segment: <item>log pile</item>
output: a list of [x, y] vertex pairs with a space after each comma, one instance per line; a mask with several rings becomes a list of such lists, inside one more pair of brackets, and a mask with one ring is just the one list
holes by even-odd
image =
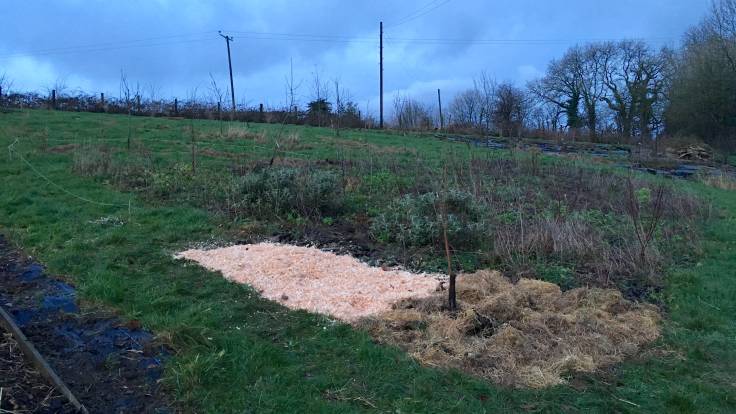
[[712, 155], [712, 151], [705, 146], [697, 145], [690, 145], [676, 150], [676, 154], [677, 158], [684, 160], [703, 161], [711, 159]]

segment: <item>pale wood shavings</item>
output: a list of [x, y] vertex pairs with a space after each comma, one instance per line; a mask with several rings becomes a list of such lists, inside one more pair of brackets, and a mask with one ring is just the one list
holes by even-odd
[[349, 322], [388, 311], [393, 304], [403, 299], [428, 297], [436, 291], [440, 275], [418, 274], [400, 270], [386, 270], [368, 265], [350, 256], [339, 255], [314, 248], [271, 243], [247, 244], [209, 250], [190, 250], [180, 253], [176, 257], [195, 261], [207, 269], [221, 272], [226, 278], [235, 282], [248, 284], [260, 292], [263, 297], [280, 303], [292, 309], [301, 309], [327, 315]]

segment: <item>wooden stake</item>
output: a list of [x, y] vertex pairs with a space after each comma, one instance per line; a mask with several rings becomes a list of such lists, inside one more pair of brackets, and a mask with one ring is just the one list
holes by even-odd
[[448, 293], [448, 309], [453, 312], [457, 310], [456, 287], [456, 276], [453, 271], [452, 264], [452, 259], [447, 232], [447, 223], [448, 219], [447, 208], [447, 166], [445, 165], [443, 169], [443, 180], [442, 219], [444, 244], [448, 269], [449, 282]]

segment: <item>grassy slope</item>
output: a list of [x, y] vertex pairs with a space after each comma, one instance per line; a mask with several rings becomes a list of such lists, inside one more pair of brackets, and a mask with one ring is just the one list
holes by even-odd
[[[85, 300], [109, 305], [170, 340], [178, 352], [169, 365], [168, 379], [179, 397], [196, 412], [338, 412], [369, 411], [412, 412], [585, 411], [736, 412], [736, 211], [736, 194], [693, 186], [694, 190], [710, 198], [725, 213], [706, 227], [705, 255], [695, 268], [673, 271], [668, 290], [671, 313], [664, 340], [657, 347], [674, 351], [643, 362], [630, 362], [617, 369], [614, 376], [581, 378], [575, 388], [565, 386], [539, 391], [501, 389], [461, 374], [422, 367], [397, 350], [373, 344], [367, 335], [318, 316], [289, 311], [259, 298], [248, 288], [227, 283], [216, 274], [171, 259], [171, 253], [192, 242], [222, 237], [229, 225], [197, 209], [180, 206], [146, 206], [134, 199], [132, 219], [121, 228], [89, 223], [110, 214], [128, 220], [128, 207], [107, 207], [81, 202], [48, 184], [17, 160], [4, 159], [0, 166], [0, 230], [56, 273], [68, 275], [77, 284]], [[36, 112], [0, 114], [0, 145], [3, 149], [18, 137], [30, 138], [48, 127], [49, 143], [100, 136], [100, 125], [104, 125], [106, 137], [122, 141], [127, 135], [126, 118], [101, 115]], [[30, 152], [35, 145], [21, 143], [27, 157], [39, 170], [74, 193], [100, 201], [127, 204], [131, 196], [70, 173], [70, 156]], [[185, 141], [189, 122], [133, 118], [137, 136], [147, 140], [146, 145], [160, 149], [182, 147], [181, 161], [187, 162], [186, 144], [173, 144], [162, 139]], [[446, 150], [449, 144], [371, 133], [366, 138], [376, 145], [411, 145], [428, 152]], [[308, 128], [302, 134], [308, 140], [329, 132]], [[197, 128], [218, 128], [211, 123], [197, 122]], [[329, 150], [319, 148], [314, 156], [327, 156]], [[343, 134], [355, 140], [362, 133]]]

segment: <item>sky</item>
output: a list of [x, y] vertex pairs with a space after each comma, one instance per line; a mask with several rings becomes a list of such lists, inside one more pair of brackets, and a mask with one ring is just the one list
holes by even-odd
[[500, 81], [510, 81], [521, 85], [543, 73], [550, 60], [561, 56], [569, 46], [596, 40], [642, 39], [657, 47], [678, 45], [685, 31], [704, 17], [710, 0], [372, 0], [251, 1], [245, 0], [4, 0], [0, 28], [0, 73], [13, 81], [13, 90], [45, 92], [62, 83], [69, 89], [118, 96], [121, 72], [147, 96], [211, 99], [211, 78], [224, 90], [229, 82], [225, 39], [219, 36], [218, 30], [233, 37], [231, 48], [237, 104], [279, 107], [288, 102], [287, 83], [293, 68], [296, 101], [303, 106], [314, 97], [315, 74], [334, 91], [334, 82], [365, 111], [375, 115], [378, 107], [379, 74], [378, 55], [379, 21], [384, 21], [385, 104], [388, 109], [397, 93], [434, 104], [437, 88], [442, 89], [443, 100], [451, 100], [453, 95], [470, 87], [482, 71]]

